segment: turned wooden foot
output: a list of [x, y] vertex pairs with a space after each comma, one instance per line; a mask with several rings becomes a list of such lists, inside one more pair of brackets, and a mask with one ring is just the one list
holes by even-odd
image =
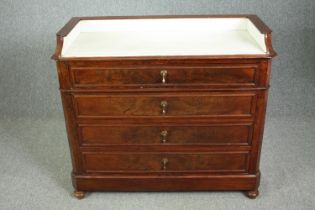
[[254, 190], [250, 191], [246, 191], [246, 196], [251, 199], [255, 199], [259, 194], [259, 191], [257, 190]]
[[86, 193], [82, 191], [74, 191], [73, 196], [77, 198], [78, 199], [83, 199], [84, 198]]

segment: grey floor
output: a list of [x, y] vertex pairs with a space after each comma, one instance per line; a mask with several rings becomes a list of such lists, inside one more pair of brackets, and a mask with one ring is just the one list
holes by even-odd
[[71, 196], [72, 188], [70, 178], [71, 165], [63, 119], [40, 120], [36, 119], [0, 119], [0, 167], [1, 173], [0, 188], [1, 192], [0, 199], [0, 209], [38, 209], [42, 210], [49, 209], [116, 209], [147, 209], [193, 210], [214, 209], [270, 209], [283, 210], [315, 209], [315, 119], [288, 118], [268, 118], [266, 126], [261, 163], [262, 179], [260, 190], [262, 195], [255, 200], [248, 199], [240, 192], [202, 192], [166, 193], [92, 193], [82, 200], [77, 200]]

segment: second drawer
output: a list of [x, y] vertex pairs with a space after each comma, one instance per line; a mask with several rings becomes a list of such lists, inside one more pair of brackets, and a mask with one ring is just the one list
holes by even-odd
[[183, 93], [174, 95], [164, 94], [140, 94], [136, 95], [132, 94], [121, 95], [117, 94], [84, 94], [74, 95], [74, 102], [77, 116], [82, 117], [143, 117], [147, 116], [154, 117], [164, 117], [175, 116], [186, 117], [190, 116], [237, 117], [250, 117], [253, 115], [255, 108], [256, 94], [252, 92], [243, 92], [241, 93], [199, 93], [187, 94]]
[[224, 124], [202, 125], [122, 125], [91, 124], [80, 124], [79, 127], [80, 142], [83, 146], [106, 145], [157, 145], [162, 144], [191, 145], [195, 144], [218, 145], [249, 145], [252, 137], [252, 124]]

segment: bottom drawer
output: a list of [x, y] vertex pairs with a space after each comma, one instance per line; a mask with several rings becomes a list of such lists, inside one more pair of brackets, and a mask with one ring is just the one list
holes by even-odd
[[214, 152], [192, 153], [149, 153], [115, 153], [93, 152], [83, 152], [84, 168], [86, 172], [167, 172], [190, 171], [225, 172], [229, 171], [234, 172], [246, 172], [248, 167], [248, 151], [242, 151], [238, 152]]

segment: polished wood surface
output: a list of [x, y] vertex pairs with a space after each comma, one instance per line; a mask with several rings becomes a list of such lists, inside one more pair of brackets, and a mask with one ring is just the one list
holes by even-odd
[[[124, 67], [118, 68], [84, 67], [72, 68], [73, 76], [72, 80], [75, 87], [104, 86], [122, 86], [145, 85], [159, 85], [162, 87], [173, 85], [189, 85], [193, 84], [218, 85], [234, 85], [255, 86], [256, 80], [257, 65], [242, 65], [238, 66], [218, 65], [217, 66], [201, 67], [179, 67], [165, 66], [129, 68]], [[165, 83], [162, 83], [161, 71], [166, 71]]]
[[80, 139], [81, 145], [88, 146], [118, 144], [119, 145], [159, 145], [172, 144], [179, 145], [181, 144], [186, 145], [188, 144], [193, 145], [197, 144], [216, 145], [249, 145], [252, 133], [252, 124], [235, 125], [227, 124], [203, 125], [196, 126], [195, 124], [185, 125], [172, 125], [166, 124], [162, 126], [160, 124], [156, 125], [125, 125], [87, 124], [80, 124], [79, 127]]
[[[104, 117], [107, 116], [161, 116], [192, 116], [196, 115], [225, 116], [250, 116], [254, 112], [255, 102], [255, 95], [252, 93], [222, 93], [200, 94], [190, 94], [192, 95], [176, 94], [172, 95], [168, 94], [162, 95], [144, 95], [140, 94], [136, 95], [112, 95], [108, 94], [104, 95], [100, 94], [96, 95], [86, 94], [74, 95], [74, 102], [76, 109], [77, 117], [92, 116]], [[165, 108], [160, 104], [165, 102]]]
[[85, 172], [111, 172], [115, 171], [132, 172], [160, 172], [183, 171], [192, 171], [196, 173], [201, 171], [212, 172], [246, 172], [247, 168], [248, 152], [222, 152], [200, 153], [180, 153], [176, 152], [162, 153], [115, 153], [85, 152], [83, 155]]
[[[230, 16], [175, 16], [183, 18], [188, 17], [227, 17], [248, 17], [265, 36], [269, 53], [265, 56], [247, 55], [217, 56], [174, 56], [122, 57], [61, 58], [60, 54], [63, 43], [63, 39], [80, 20], [99, 19], [144, 18], [160, 18], [161, 16], [147, 17], [80, 17], [71, 19], [67, 25], [57, 33], [57, 44], [55, 54], [51, 57], [56, 60], [59, 81], [73, 168], [72, 182], [75, 189], [74, 196], [81, 199], [89, 191], [178, 191], [243, 190], [249, 198], [257, 198], [260, 179], [259, 166], [271, 69], [271, 58], [276, 55], [271, 44], [271, 30], [255, 15], [234, 15]], [[167, 71], [164, 83], [161, 74], [163, 69]], [[163, 101], [167, 102], [166, 106], [160, 106]], [[163, 16], [167, 18], [174, 18], [174, 16]]]
[[251, 191], [257, 186], [258, 178], [257, 180], [258, 175], [241, 174], [225, 175], [184, 175], [186, 174], [172, 176], [170, 175], [165, 176], [157, 175], [101, 175], [76, 175], [74, 181], [74, 185], [78, 188], [87, 191], [121, 191], [125, 192], [128, 191], [132, 192], [139, 191], [163, 191], [167, 192], [174, 191], [198, 191], [221, 190], [245, 190], [246, 193]]

